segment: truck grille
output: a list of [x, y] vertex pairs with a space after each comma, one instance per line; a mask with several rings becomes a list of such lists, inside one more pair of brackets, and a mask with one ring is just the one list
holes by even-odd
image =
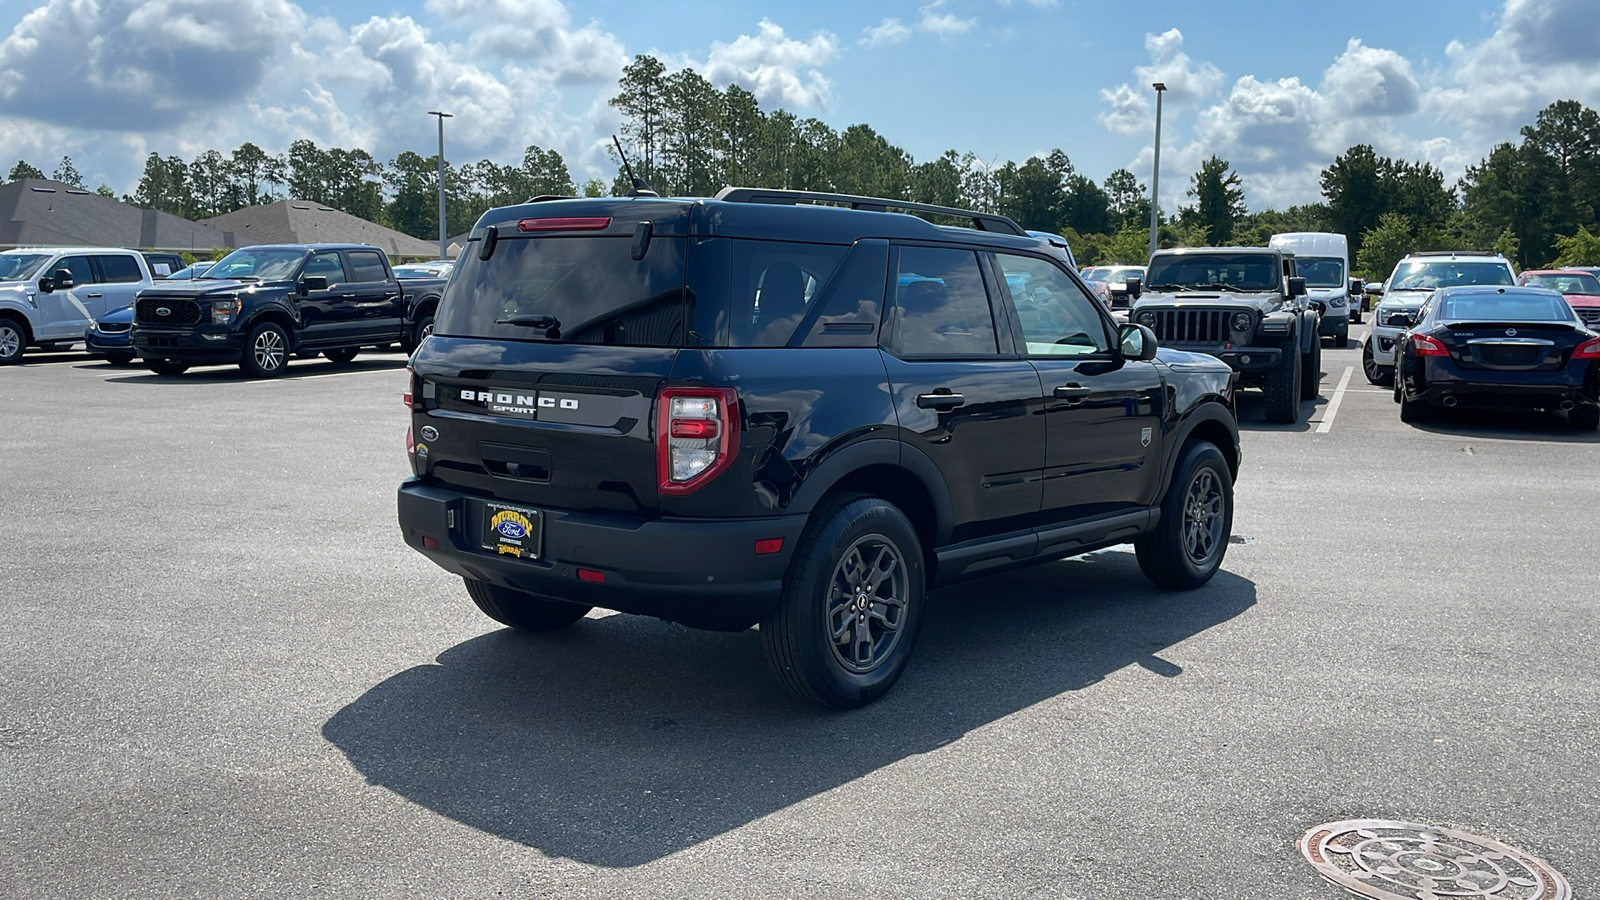
[[[201, 320], [201, 307], [195, 300], [183, 298], [144, 297], [138, 300], [136, 308], [136, 317], [139, 324], [185, 326], [198, 324]], [[166, 314], [162, 314], [160, 310], [166, 310]]]
[[1575, 310], [1585, 325], [1591, 327], [1600, 326], [1600, 308], [1585, 308]]
[[1221, 344], [1230, 340], [1228, 320], [1230, 313], [1224, 310], [1154, 310], [1155, 317], [1154, 332], [1162, 344], [1190, 343]]

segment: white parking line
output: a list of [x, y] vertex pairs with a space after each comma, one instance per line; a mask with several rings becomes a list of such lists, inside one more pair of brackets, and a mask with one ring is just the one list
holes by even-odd
[[1344, 395], [1353, 374], [1353, 367], [1347, 367], [1342, 376], [1329, 403], [1325, 413], [1317, 428], [1315, 433], [1324, 434], [1330, 431], [1335, 417], [1339, 409]]

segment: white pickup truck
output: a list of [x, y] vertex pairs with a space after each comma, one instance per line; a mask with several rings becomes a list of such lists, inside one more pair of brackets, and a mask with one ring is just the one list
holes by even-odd
[[152, 272], [146, 259], [137, 251], [99, 247], [70, 247], [62, 248], [26, 248], [0, 252], [0, 365], [18, 362], [29, 345], [45, 350], [61, 349], [83, 339], [84, 332], [98, 317], [132, 304], [136, 293], [152, 286]]

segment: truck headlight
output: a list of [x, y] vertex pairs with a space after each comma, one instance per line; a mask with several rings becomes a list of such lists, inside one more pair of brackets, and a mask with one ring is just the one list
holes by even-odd
[[213, 324], [222, 325], [230, 324], [242, 308], [242, 302], [237, 298], [211, 300], [211, 320]]
[[1135, 323], [1147, 327], [1153, 328], [1156, 323], [1156, 316], [1154, 312], [1146, 310], [1140, 312], [1135, 315]]
[[1251, 330], [1253, 323], [1252, 316], [1246, 312], [1237, 312], [1232, 318], [1231, 323], [1233, 331], [1242, 332], [1247, 332]]

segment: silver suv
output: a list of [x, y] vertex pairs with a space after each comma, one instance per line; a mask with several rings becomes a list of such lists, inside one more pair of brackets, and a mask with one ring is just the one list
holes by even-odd
[[136, 251], [99, 247], [27, 248], [0, 252], [0, 364], [16, 363], [30, 344], [46, 350], [61, 349], [83, 340], [84, 332], [106, 313], [131, 305], [137, 292], [153, 284], [146, 259]]
[[1392, 385], [1394, 374], [1395, 346], [1399, 336], [1410, 326], [1402, 324], [1413, 320], [1434, 291], [1439, 288], [1468, 285], [1516, 285], [1516, 276], [1510, 263], [1502, 254], [1470, 251], [1435, 251], [1410, 254], [1398, 263], [1374, 309], [1371, 331], [1363, 346], [1362, 359], [1364, 373], [1369, 382], [1378, 385]]

